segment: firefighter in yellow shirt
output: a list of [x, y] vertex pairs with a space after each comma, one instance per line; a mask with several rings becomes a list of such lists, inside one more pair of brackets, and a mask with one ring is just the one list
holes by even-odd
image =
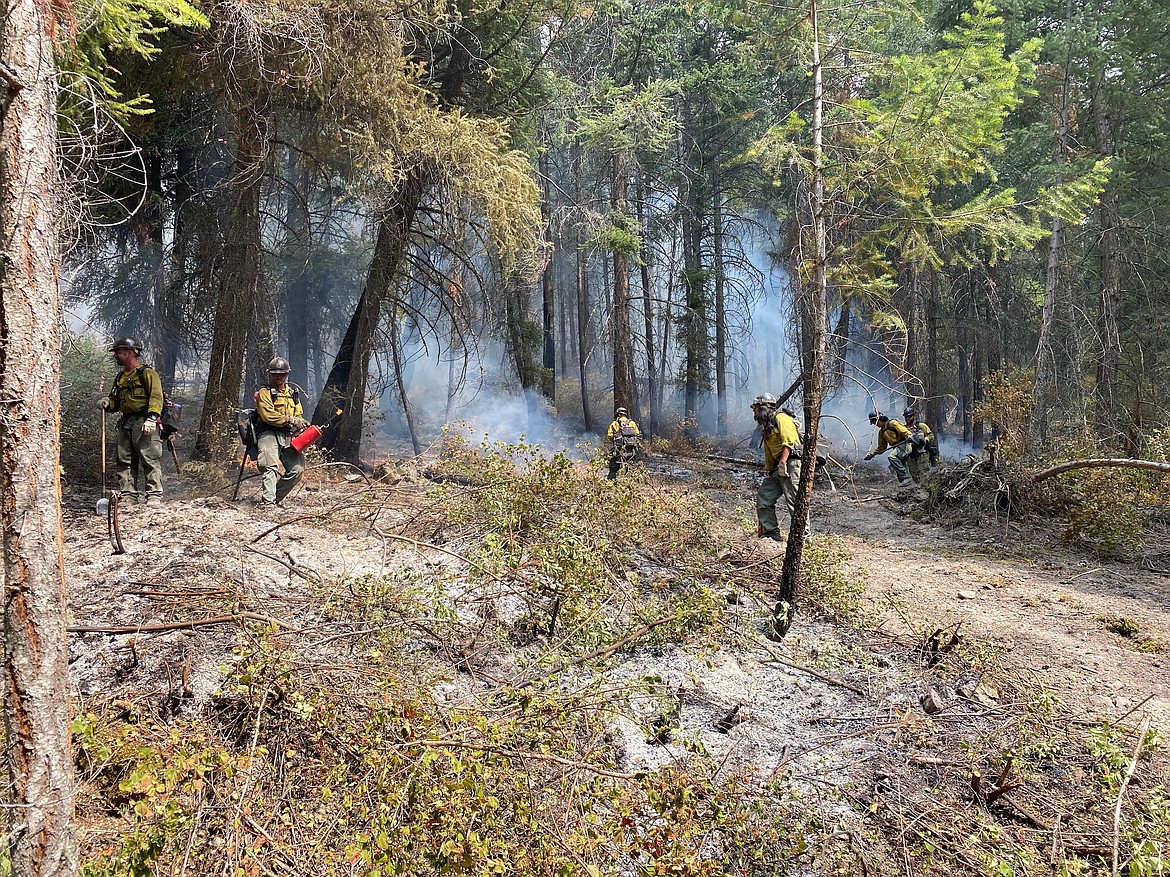
[[871, 412], [869, 416], [871, 424], [875, 424], [879, 428], [877, 448], [866, 455], [863, 460], [871, 460], [877, 455], [891, 450], [888, 462], [889, 467], [896, 476], [900, 485], [907, 485], [913, 483], [906, 461], [911, 451], [911, 432], [899, 420], [891, 420], [885, 413]]
[[924, 482], [931, 468], [937, 465], [938, 447], [936, 436], [927, 424], [918, 420], [916, 409], [908, 406], [902, 413], [906, 428], [911, 432], [911, 452], [907, 460], [908, 470], [914, 482], [920, 484]]
[[615, 418], [607, 430], [607, 440], [610, 444], [609, 468], [608, 475], [609, 480], [615, 480], [621, 468], [633, 460], [636, 454], [638, 442], [642, 436], [636, 421], [630, 418], [628, 408], [620, 407], [615, 410]]
[[[262, 477], [263, 491], [262, 507], [271, 507], [282, 501], [298, 482], [305, 468], [305, 455], [290, 444], [292, 435], [300, 432], [307, 427], [299, 397], [299, 390], [288, 384], [290, 366], [287, 360], [277, 356], [268, 364], [269, 385], [261, 388], [256, 394], [257, 430], [257, 465]], [[283, 475], [278, 468], [283, 466]]]
[[790, 522], [795, 512], [797, 492], [801, 474], [801, 462], [797, 448], [800, 442], [795, 420], [786, 412], [777, 410], [777, 400], [770, 392], [756, 396], [751, 407], [756, 421], [760, 427], [764, 452], [765, 476], [757, 491], [758, 536], [783, 541], [784, 535], [780, 532], [776, 509], [778, 498], [784, 496]]

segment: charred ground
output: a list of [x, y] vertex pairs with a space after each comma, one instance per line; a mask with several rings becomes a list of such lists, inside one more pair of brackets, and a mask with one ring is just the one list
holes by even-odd
[[593, 466], [511, 445], [477, 449], [456, 444], [423, 473], [384, 466], [375, 478], [317, 469], [284, 510], [270, 516], [205, 487], [123, 522], [128, 554], [113, 557], [87, 496], [65, 512], [83, 833], [89, 874], [380, 873], [1031, 873], [1092, 874], [1119, 871], [1156, 874], [1170, 826], [1158, 729], [1170, 715], [1164, 672], [1166, 578], [1135, 561], [1105, 563], [1063, 546], [1052, 523], [927, 515], [924, 499], [862, 476], [818, 493], [800, 623], [781, 644], [764, 637], [780, 550], [752, 539], [750, 474], [708, 460], [649, 458], [648, 470], [610, 485]]

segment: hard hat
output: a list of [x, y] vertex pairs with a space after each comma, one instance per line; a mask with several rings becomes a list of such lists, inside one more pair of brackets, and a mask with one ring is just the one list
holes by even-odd
[[778, 404], [776, 398], [773, 394], [764, 392], [756, 396], [751, 406], [753, 408], [763, 405], [764, 406], [774, 407]]
[[916, 409], [913, 407], [906, 407], [902, 413], [903, 418], [907, 418], [916, 417], [917, 415]]
[[883, 413], [875, 411], [871, 411], [869, 414], [869, 419], [871, 424], [875, 424], [880, 421], [889, 419], [888, 416]]
[[129, 336], [125, 336], [114, 342], [110, 349], [110, 353], [120, 349], [127, 349], [132, 350], [137, 354], [141, 354], [142, 350], [142, 345], [134, 338]]
[[623, 407], [616, 408], [615, 416], [621, 417], [622, 416], [629, 416], [629, 412], [627, 408]]
[[285, 359], [280, 357], [276, 357], [269, 362], [267, 370], [270, 374], [274, 373], [281, 374], [288, 374], [291, 370], [289, 362]]

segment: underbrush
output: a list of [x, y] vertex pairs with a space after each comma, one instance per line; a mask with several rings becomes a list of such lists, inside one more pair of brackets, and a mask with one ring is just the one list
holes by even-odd
[[168, 726], [130, 715], [113, 703], [80, 717], [73, 725], [85, 790], [79, 807], [91, 826], [85, 836], [85, 877], [286, 873], [331, 875], [546, 874], [767, 875], [789, 873], [807, 861], [816, 818], [791, 790], [748, 771], [721, 773], [719, 765], [697, 750], [661, 771], [623, 772], [609, 725], [622, 702], [622, 692], [591, 688], [572, 693], [500, 686], [480, 709], [441, 708], [432, 695], [436, 681], [398, 677], [393, 660], [374, 662], [348, 676], [308, 671], [268, 633], [240, 654], [209, 717]]

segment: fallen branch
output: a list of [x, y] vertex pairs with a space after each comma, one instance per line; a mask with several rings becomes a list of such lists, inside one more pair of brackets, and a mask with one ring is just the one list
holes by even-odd
[[1137, 733], [1137, 742], [1135, 747], [1124, 778], [1119, 789], [1114, 811], [1112, 851], [1112, 877], [1118, 877], [1118, 861], [1120, 834], [1120, 822], [1123, 798], [1136, 768], [1137, 761], [1144, 746], [1147, 733], [1151, 723], [1150, 717], [1147, 713]]
[[785, 657], [771, 645], [760, 639], [741, 634], [745, 639], [768, 652], [772, 660], [761, 663], [777, 663], [798, 671], [803, 672], [829, 684], [846, 689], [862, 696], [867, 696], [865, 691], [843, 680], [830, 676], [812, 668], [796, 663]]
[[278, 563], [288, 569], [290, 573], [294, 574], [316, 585], [322, 585], [324, 582], [322, 575], [314, 570], [311, 570], [311, 574], [301, 569], [294, 563], [283, 559], [263, 551], [250, 544], [246, 548], [252, 552]]
[[1126, 458], [1096, 458], [1070, 461], [1052, 466], [1033, 475], [1031, 480], [1035, 483], [1065, 472], [1085, 468], [1137, 468], [1166, 473], [1170, 473], [1170, 463], [1166, 463]]
[[548, 753], [529, 751], [516, 751], [494, 746], [450, 740], [411, 740], [403, 745], [408, 746], [416, 745], [432, 748], [448, 748], [478, 751], [494, 754], [505, 758], [522, 760], [529, 759], [548, 762], [590, 772], [598, 775], [626, 781], [635, 781], [641, 779], [642, 773], [625, 773], [608, 769], [588, 763], [569, 759]]
[[192, 629], [204, 626], [238, 623], [242, 620], [251, 620], [272, 624], [284, 630], [294, 632], [299, 629], [270, 616], [249, 612], [242, 612], [229, 615], [217, 615], [191, 621], [135, 625], [91, 626], [70, 626], [66, 628], [67, 632], [81, 634], [87, 633], [130, 634]]
[[594, 660], [607, 658], [661, 625], [677, 620], [682, 617], [684, 613], [680, 612], [669, 616], [646, 623], [615, 643], [582, 656], [577, 657], [521, 681], [518, 685], [522, 686], [530, 684], [538, 680], [559, 674], [568, 668]]

